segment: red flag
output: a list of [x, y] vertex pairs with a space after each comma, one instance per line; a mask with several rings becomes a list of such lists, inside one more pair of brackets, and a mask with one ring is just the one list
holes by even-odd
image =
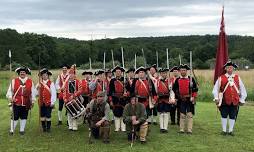
[[223, 5], [222, 14], [221, 23], [219, 36], [218, 43], [217, 51], [216, 56], [216, 60], [214, 76], [214, 83], [216, 82], [217, 78], [221, 75], [225, 73], [225, 70], [223, 69], [224, 63], [225, 65], [228, 60], [228, 54], [227, 37], [225, 32], [224, 15], [224, 7]]

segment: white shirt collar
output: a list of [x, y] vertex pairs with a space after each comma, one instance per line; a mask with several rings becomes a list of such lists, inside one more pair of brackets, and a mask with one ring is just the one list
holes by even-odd
[[235, 74], [228, 75], [230, 74], [226, 73], [225, 75], [227, 78], [231, 77], [235, 77]]
[[28, 77], [23, 78], [23, 80], [20, 76], [19, 78], [23, 84], [24, 83], [27, 81]]
[[45, 84], [50, 80], [46, 79], [48, 80], [43, 80], [44, 85]]

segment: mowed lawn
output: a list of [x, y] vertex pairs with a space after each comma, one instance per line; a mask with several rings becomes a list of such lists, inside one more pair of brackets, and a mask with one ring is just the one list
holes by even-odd
[[172, 151], [180, 151], [185, 152], [189, 151], [202, 152], [209, 151], [214, 152], [221, 151], [225, 152], [228, 151], [233, 152], [244, 151], [242, 152], [250, 151], [254, 151], [254, 107], [250, 104], [241, 107], [237, 122], [235, 128], [235, 137], [220, 135], [221, 127], [219, 114], [217, 115], [216, 109], [213, 103], [201, 102], [196, 105], [196, 114], [194, 118], [194, 124], [193, 135], [181, 135], [177, 133], [179, 127], [175, 126], [170, 126], [169, 133], [165, 134], [161, 134], [159, 131], [159, 126], [151, 126], [149, 135], [147, 138], [147, 143], [143, 145], [136, 141], [131, 149], [130, 142], [127, 141], [125, 133], [117, 133], [113, 132], [113, 126], [112, 124], [111, 143], [106, 145], [101, 142], [101, 140], [93, 140], [93, 144], [88, 144], [88, 127], [84, 125], [79, 126], [79, 130], [76, 132], [72, 132], [68, 131], [67, 126], [63, 125], [59, 127], [56, 126], [57, 120], [57, 108], [53, 112], [53, 122], [51, 133], [42, 133], [39, 128], [37, 105], [33, 108], [30, 120], [28, 120], [26, 128], [26, 133], [23, 137], [18, 134], [19, 128], [19, 124], [17, 127], [15, 136], [9, 136], [8, 132], [10, 124], [10, 112], [7, 106], [7, 101], [3, 99], [0, 102], [0, 152], [23, 151], [27, 152], [29, 151], [34, 152], [38, 151], [55, 152], [72, 152], [81, 151], [79, 152], [88, 151], [92, 152], [94, 151], [98, 152], [103, 151], [140, 151], [144, 152], [153, 151], [159, 152]]

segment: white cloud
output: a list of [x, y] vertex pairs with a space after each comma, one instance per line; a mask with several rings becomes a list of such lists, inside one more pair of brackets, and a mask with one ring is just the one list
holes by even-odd
[[[100, 39], [105, 37], [105, 33], [109, 38], [122, 37], [155, 36], [202, 34], [218, 34], [219, 30], [221, 14], [221, 0], [212, 1], [206, 0], [193, 0], [173, 1], [163, 0], [159, 1], [147, 0], [133, 1], [129, 0], [121, 1], [108, 0], [103, 2], [98, 0], [89, 1], [77, 0], [72, 1], [62, 0], [51, 1], [47, 0], [27, 0], [23, 1], [13, 0], [2, 0], [0, 3], [0, 28], [12, 28], [16, 29], [20, 32], [25, 32], [44, 33], [52, 36], [82, 39], [90, 39], [92, 33], [94, 38]], [[229, 34], [254, 35], [254, 29], [252, 28], [254, 15], [254, 2], [250, 0], [243, 1], [229, 0], [225, 2], [225, 14], [226, 32]]]

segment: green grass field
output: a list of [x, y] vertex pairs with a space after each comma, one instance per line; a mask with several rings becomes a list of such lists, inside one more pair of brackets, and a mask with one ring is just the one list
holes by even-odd
[[32, 109], [32, 116], [27, 123], [26, 129], [26, 133], [23, 137], [18, 134], [19, 129], [19, 125], [17, 126], [15, 135], [10, 137], [8, 133], [9, 127], [10, 112], [7, 106], [7, 101], [2, 99], [0, 102], [1, 115], [0, 116], [0, 151], [3, 152], [7, 151], [10, 152], [15, 151], [19, 152], [23, 151], [27, 152], [48, 151], [46, 152], [67, 151], [89, 151], [93, 152], [104, 151], [142, 151], [146, 152], [151, 151], [159, 151], [163, 152], [168, 151], [177, 151], [181, 152], [194, 151], [198, 151], [202, 152], [207, 151], [215, 152], [220, 151], [227, 152], [250, 151], [254, 151], [254, 131], [253, 127], [254, 121], [254, 107], [251, 103], [240, 108], [240, 112], [235, 127], [235, 137], [220, 135], [221, 128], [220, 121], [220, 117], [217, 113], [214, 104], [206, 102], [197, 103], [196, 110], [196, 114], [194, 118], [194, 124], [193, 135], [178, 135], [178, 126], [170, 126], [169, 134], [163, 134], [159, 133], [159, 126], [152, 126], [148, 137], [148, 141], [146, 145], [142, 145], [136, 141], [131, 149], [129, 144], [124, 133], [119, 133], [111, 132], [111, 143], [107, 145], [103, 144], [100, 140], [93, 140], [94, 144], [88, 144], [88, 127], [83, 125], [79, 127], [79, 132], [72, 132], [68, 131], [67, 126], [63, 125], [59, 127], [55, 126], [57, 122], [57, 112], [56, 108], [52, 113], [53, 122], [51, 133], [42, 133], [39, 128], [37, 105]]
[[[170, 130], [168, 134], [159, 134], [159, 126], [152, 126], [148, 138], [148, 143], [145, 145], [136, 142], [133, 148], [130, 148], [130, 143], [128, 142], [124, 133], [119, 133], [111, 132], [111, 144], [107, 145], [102, 144], [102, 142], [93, 140], [95, 142], [89, 146], [88, 141], [88, 127], [83, 125], [79, 127], [79, 132], [69, 132], [66, 125], [58, 127], [54, 125], [57, 123], [57, 108], [52, 113], [52, 132], [49, 134], [42, 133], [39, 128], [37, 104], [32, 111], [32, 118], [27, 123], [26, 132], [25, 136], [18, 135], [19, 125], [17, 127], [15, 136], [9, 136], [8, 134], [10, 123], [10, 112], [7, 106], [7, 102], [4, 98], [9, 84], [10, 77], [14, 78], [15, 74], [14, 73], [10, 74], [6, 71], [0, 71], [0, 152], [9, 151], [27, 151], [45, 151], [49, 152], [54, 151], [97, 151], [146, 151], [184, 151], [209, 151], [213, 152], [222, 151], [236, 152], [241, 151], [254, 151], [254, 107], [252, 102], [245, 106], [241, 107], [237, 122], [235, 128], [235, 132], [236, 136], [232, 137], [227, 136], [225, 137], [220, 135], [221, 127], [219, 114], [217, 115], [215, 106], [212, 102], [212, 95], [211, 93], [213, 85], [213, 71], [209, 70], [197, 70], [196, 73], [199, 83], [199, 90], [198, 103], [196, 107], [196, 115], [194, 118], [194, 128], [192, 136], [182, 135], [178, 135], [178, 126], [169, 126]], [[247, 101], [254, 101], [254, 78], [252, 77], [254, 70], [248, 71], [237, 71], [245, 84], [248, 94]], [[38, 82], [37, 71], [32, 71], [32, 78], [36, 84], [37, 80]], [[58, 70], [54, 70], [52, 79], [56, 80], [56, 76], [59, 72]], [[81, 69], [78, 73], [78, 77], [81, 78]]]

